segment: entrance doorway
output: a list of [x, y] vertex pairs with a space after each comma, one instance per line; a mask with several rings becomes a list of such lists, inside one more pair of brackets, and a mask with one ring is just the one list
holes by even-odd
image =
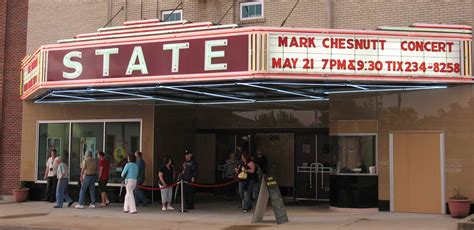
[[445, 214], [444, 169], [444, 133], [435, 131], [433, 132], [399, 132], [390, 134], [390, 201], [391, 211], [404, 212], [429, 213]]
[[224, 168], [226, 160], [229, 159], [231, 153], [237, 154], [235, 155], [239, 157], [241, 152], [253, 153], [255, 150], [255, 137], [254, 133], [250, 132], [246, 132], [237, 134], [224, 132], [226, 133], [216, 133], [215, 152], [215, 163], [216, 161], [215, 173], [216, 183], [224, 183], [223, 174]]
[[329, 201], [329, 176], [333, 169], [331, 162], [333, 161], [330, 152], [330, 139], [328, 135], [321, 134], [317, 135], [311, 134], [297, 134], [295, 137], [295, 146], [294, 151], [295, 165], [294, 196], [295, 199], [301, 199]]
[[[215, 134], [215, 161], [216, 159], [215, 175], [216, 183], [222, 183], [224, 182], [222, 177], [225, 163], [228, 158], [230, 153], [239, 153], [243, 151], [248, 152], [255, 155], [258, 148], [263, 150], [264, 154], [268, 160], [267, 173], [273, 175], [278, 181], [282, 195], [300, 199], [309, 199], [313, 200], [317, 199], [325, 201], [329, 200], [329, 175], [333, 170], [333, 165], [327, 163], [333, 160], [330, 155], [329, 138], [327, 129], [316, 130], [284, 129], [250, 129], [248, 130], [206, 130], [206, 133], [211, 133]], [[307, 171], [312, 164], [311, 174]], [[307, 168], [301, 168], [306, 164]]]

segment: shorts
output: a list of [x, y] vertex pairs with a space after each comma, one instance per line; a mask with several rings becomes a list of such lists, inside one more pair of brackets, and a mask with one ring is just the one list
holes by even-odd
[[108, 179], [104, 179], [106, 180], [99, 180], [98, 184], [98, 188], [99, 192], [106, 192], [107, 182], [108, 184]]

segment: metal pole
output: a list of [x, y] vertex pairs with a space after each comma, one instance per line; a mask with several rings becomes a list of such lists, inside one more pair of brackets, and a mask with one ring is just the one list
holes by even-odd
[[181, 190], [181, 213], [184, 213], [184, 181], [185, 180], [181, 179], [181, 186], [180, 184]]
[[178, 191], [180, 191], [180, 187], [176, 187], [175, 189], [174, 198], [174, 204], [176, 204], [176, 202]]

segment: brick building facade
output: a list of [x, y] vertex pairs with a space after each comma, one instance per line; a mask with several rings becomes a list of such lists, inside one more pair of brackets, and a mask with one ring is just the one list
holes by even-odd
[[2, 176], [0, 179], [0, 194], [11, 194], [11, 190], [19, 186], [20, 170], [20, 155], [21, 143], [22, 103], [18, 97], [19, 82], [18, 77], [20, 76], [19, 65], [26, 52], [27, 11], [29, 3], [25, 0], [16, 1], [8, 0], [0, 2], [0, 103], [0, 149], [0, 173]]
[[[380, 26], [407, 26], [414, 23], [453, 24], [472, 25], [474, 21], [474, 2], [469, 0], [415, 1], [402, 0], [398, 1], [366, 0], [362, 1], [350, 0], [323, 0], [315, 1], [265, 0], [263, 18], [254, 20], [240, 21], [240, 3], [245, 1], [237, 0], [230, 1], [218, 0], [113, 0], [74, 1], [30, 0], [28, 4], [28, 17], [26, 53], [31, 54], [41, 45], [54, 43], [59, 39], [70, 38], [77, 34], [93, 32], [98, 28], [106, 26], [120, 26], [123, 22], [144, 19], [160, 18], [162, 11], [168, 10], [179, 9], [183, 10], [183, 19], [195, 22], [210, 21], [215, 23], [228, 24], [234, 23], [244, 26], [263, 26], [280, 27], [294, 7], [294, 11], [285, 23], [284, 27], [351, 29], [374, 29]], [[76, 114], [82, 109], [93, 110], [97, 107], [77, 107], [69, 105], [54, 107], [45, 106], [40, 109], [25, 102], [25, 107], [30, 107], [26, 114], [33, 116], [44, 115], [39, 112], [56, 108], [70, 111], [66, 117], [59, 117], [53, 110], [49, 116], [57, 120], [66, 119], [76, 120], [86, 119], [110, 118], [121, 114]], [[20, 148], [19, 139], [15, 139], [10, 130], [20, 130], [21, 124], [17, 122], [20, 116], [12, 117], [5, 108], [2, 115], [4, 134], [2, 141], [2, 150], [7, 149], [11, 151]], [[381, 173], [379, 199], [386, 202], [389, 198], [388, 173], [388, 150], [380, 160], [380, 167], [385, 169]], [[344, 107], [344, 100], [351, 100], [343, 98], [330, 108], [335, 111], [329, 119], [338, 120], [348, 119], [338, 106]], [[3, 101], [9, 101], [8, 106], [12, 106], [11, 101], [18, 101], [16, 92], [3, 92]], [[380, 119], [377, 108], [369, 115], [349, 117], [353, 119]], [[2, 193], [9, 193], [9, 187], [5, 184], [14, 184], [19, 180], [15, 177], [6, 177], [13, 180], [2, 182]], [[155, 114], [155, 110], [143, 106], [144, 110], [150, 112], [144, 120], [153, 120], [160, 116]], [[381, 129], [380, 133], [386, 136], [389, 130], [401, 128], [387, 125], [385, 129]], [[18, 82], [17, 78], [13, 78], [12, 83], [3, 90], [14, 89]], [[2, 165], [1, 169], [17, 175], [16, 168], [12, 170]], [[380, 148], [388, 149], [386, 141], [382, 137]], [[454, 181], [458, 172], [451, 171], [449, 180]], [[442, 125], [429, 127], [423, 129], [444, 129]], [[31, 170], [24, 169], [29, 172], [24, 178], [33, 178]], [[28, 118], [24, 120], [23, 125], [35, 122]], [[189, 135], [194, 129], [182, 131], [183, 135]], [[28, 139], [23, 139], [24, 143], [32, 140], [33, 136], [29, 134]], [[176, 124], [183, 125], [183, 120], [180, 116]], [[467, 172], [472, 172], [472, 166], [465, 166]], [[15, 107], [8, 111], [16, 112], [21, 110]], [[32, 147], [23, 144], [23, 149], [32, 149]], [[466, 188], [472, 194], [474, 187]], [[195, 119], [194, 115], [190, 115], [189, 121]], [[14, 121], [6, 121], [7, 118], [14, 118]], [[18, 66], [19, 60], [11, 64]], [[471, 90], [470, 86], [465, 88], [466, 92]], [[22, 159], [22, 163], [26, 160], [33, 161], [32, 159]], [[23, 54], [15, 53], [21, 58]], [[133, 117], [137, 115], [132, 114], [127, 116]], [[8, 156], [2, 151], [3, 157]], [[14, 42], [21, 42], [20, 38]], [[402, 119], [401, 115], [395, 117]], [[6, 161], [2, 158], [2, 164]], [[10, 143], [15, 140], [19, 142]], [[8, 38], [8, 33], [4, 36]]]

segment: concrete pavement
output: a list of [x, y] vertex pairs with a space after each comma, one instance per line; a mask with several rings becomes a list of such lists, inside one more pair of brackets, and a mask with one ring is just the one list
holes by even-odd
[[207, 197], [197, 201], [196, 209], [186, 213], [178, 213], [174, 211], [162, 211], [159, 205], [152, 205], [145, 207], [138, 207], [139, 214], [133, 215], [122, 213], [122, 204], [113, 204], [105, 208], [87, 209], [80, 210], [72, 208], [53, 209], [52, 204], [44, 202], [28, 202], [22, 203], [0, 202], [0, 229], [106, 229], [112, 229], [116, 230], [125, 229], [218, 229], [233, 230], [246, 229], [250, 230], [257, 229], [342, 229], [346, 230], [359, 229], [456, 229], [456, 225], [459, 220], [453, 219], [447, 215], [396, 213], [383, 212], [362, 214], [352, 213], [345, 213], [330, 211], [326, 205], [312, 206], [286, 206], [290, 222], [282, 225], [277, 225], [273, 222], [274, 218], [270, 206], [267, 210], [265, 217], [266, 223], [251, 225], [252, 213], [243, 213], [237, 208], [239, 201], [216, 201]]

